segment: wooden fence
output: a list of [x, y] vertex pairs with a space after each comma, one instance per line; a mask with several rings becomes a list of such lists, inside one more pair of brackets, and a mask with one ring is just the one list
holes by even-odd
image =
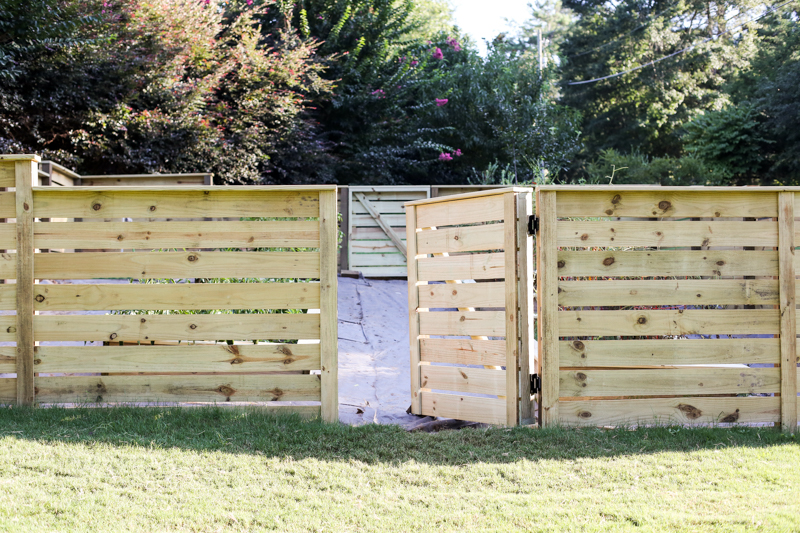
[[788, 430], [797, 429], [798, 375], [795, 247], [800, 226], [795, 223], [798, 188], [546, 187], [537, 190], [538, 316], [538, 332], [542, 378], [541, 425], [779, 423]]
[[531, 209], [532, 190], [510, 188], [406, 203], [410, 324], [412, 413], [509, 425], [530, 420], [531, 410], [528, 354], [532, 336], [532, 249], [526, 226]]
[[[0, 255], [0, 277], [17, 281], [0, 287], [0, 340], [17, 346], [0, 348], [0, 374], [15, 375], [0, 380], [0, 403], [231, 402], [266, 402], [283, 410], [322, 415], [328, 422], [338, 420], [336, 284], [337, 222], [335, 186], [301, 187], [112, 187], [31, 187], [37, 173], [36, 156], [0, 156], [0, 187], [14, 187], [16, 191], [0, 193], [0, 218], [16, 220], [0, 224], [0, 248], [15, 251]], [[179, 280], [175, 283], [40, 284], [35, 280], [79, 280], [111, 278], [137, 280]], [[115, 249], [106, 253], [81, 252], [57, 254], [38, 253], [38, 249]], [[106, 346], [56, 346], [51, 341], [105, 341]], [[125, 217], [134, 219], [167, 218], [171, 221], [105, 222]], [[78, 314], [90, 311], [118, 311], [139, 310], [140, 314]], [[78, 222], [36, 222], [42, 219], [82, 219]], [[196, 217], [216, 217], [224, 220], [186, 222]], [[231, 313], [243, 310], [268, 310], [264, 313]], [[153, 311], [172, 311], [167, 314], [142, 314]], [[223, 277], [226, 283], [210, 282]]]

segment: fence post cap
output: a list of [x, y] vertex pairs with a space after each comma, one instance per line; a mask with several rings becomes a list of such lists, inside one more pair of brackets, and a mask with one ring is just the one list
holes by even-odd
[[40, 156], [33, 154], [2, 154], [0, 157], [0, 161], [30, 161], [41, 162]]

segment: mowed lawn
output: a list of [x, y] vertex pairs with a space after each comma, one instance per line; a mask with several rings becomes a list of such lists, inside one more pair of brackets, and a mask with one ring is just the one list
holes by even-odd
[[185, 408], [42, 409], [2, 408], [0, 412], [0, 531], [210, 531], [233, 530], [316, 531], [619, 531], [800, 531], [800, 447], [797, 436], [787, 436], [772, 428], [697, 429], [671, 428], [629, 430], [498, 428], [411, 434], [392, 426], [347, 427], [273, 416], [258, 411], [217, 408]]

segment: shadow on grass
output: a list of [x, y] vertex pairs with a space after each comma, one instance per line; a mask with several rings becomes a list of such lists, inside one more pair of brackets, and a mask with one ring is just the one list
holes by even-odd
[[630, 430], [623, 428], [611, 430], [555, 428], [550, 429], [520, 428], [468, 429], [435, 433], [409, 433], [396, 426], [368, 425], [357, 427], [303, 420], [295, 416], [278, 416], [255, 409], [212, 407], [184, 408], [171, 407], [157, 408], [127, 407], [95, 408], [38, 408], [2, 407], [0, 411], [0, 439], [12, 438], [42, 442], [157, 448], [174, 448], [205, 452], [264, 455], [270, 457], [314, 458], [324, 461], [355, 460], [370, 463], [398, 464], [413, 461], [426, 464], [451, 465], [478, 463], [506, 463], [526, 459], [530, 461], [609, 457], [666, 452], [683, 452], [740, 447], [763, 448], [800, 442], [800, 434], [786, 435], [776, 429], [763, 427], [705, 428], [661, 427]]

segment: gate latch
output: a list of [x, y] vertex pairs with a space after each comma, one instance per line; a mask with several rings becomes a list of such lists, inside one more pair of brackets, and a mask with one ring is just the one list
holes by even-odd
[[537, 374], [530, 374], [530, 394], [535, 394], [539, 392], [541, 388], [541, 377]]
[[534, 235], [538, 232], [539, 226], [539, 217], [536, 215], [530, 215], [528, 219], [528, 235]]

